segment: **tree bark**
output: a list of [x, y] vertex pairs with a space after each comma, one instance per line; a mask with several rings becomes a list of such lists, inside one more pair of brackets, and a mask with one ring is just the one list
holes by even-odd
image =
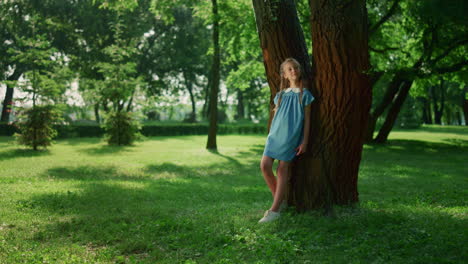
[[219, 20], [218, 11], [217, 0], [212, 0], [213, 29], [213, 39], [214, 51], [212, 69], [212, 84], [210, 93], [209, 112], [209, 117], [210, 121], [208, 134], [208, 138], [206, 148], [216, 150], [217, 148], [216, 136], [217, 132], [217, 117], [218, 113], [217, 108], [218, 94], [220, 78], [220, 57], [219, 34]]
[[[293, 197], [299, 209], [322, 207], [328, 208], [332, 204], [350, 204], [358, 202], [357, 180], [363, 145], [371, 104], [372, 94], [370, 78], [366, 73], [369, 69], [368, 36], [368, 24], [365, 0], [349, 1], [345, 2], [337, 0], [309, 0], [311, 15], [310, 19], [312, 35], [315, 82], [319, 96], [316, 110], [312, 114], [309, 152], [300, 159], [292, 185]], [[304, 166], [303, 164], [316, 164], [317, 166]]]
[[395, 100], [391, 106], [388, 112], [385, 120], [377, 136], [373, 142], [380, 143], [386, 143], [388, 136], [394, 125], [403, 104], [405, 100], [412, 85], [413, 81], [411, 80], [406, 80], [403, 84]]
[[[303, 67], [303, 73], [309, 84], [312, 84], [312, 70], [303, 32], [298, 19], [296, 7], [294, 1], [290, 0], [271, 1], [257, 0], [253, 0], [257, 29], [259, 36], [263, 57], [266, 74], [271, 94], [270, 97], [270, 112], [268, 124], [268, 131], [273, 117], [274, 104], [273, 99], [280, 88], [280, 65], [287, 57], [292, 57], [299, 61]], [[308, 87], [315, 96], [314, 90]]]

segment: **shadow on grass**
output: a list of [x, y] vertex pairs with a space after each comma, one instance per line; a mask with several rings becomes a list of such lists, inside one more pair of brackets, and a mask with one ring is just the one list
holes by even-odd
[[117, 167], [111, 166], [89, 167], [91, 166], [82, 166], [73, 168], [67, 167], [57, 167], [47, 170], [44, 176], [48, 178], [67, 180], [97, 181], [112, 180], [139, 181], [148, 179], [146, 176], [137, 174], [132, 175], [124, 173], [118, 171]]
[[[462, 201], [466, 168], [454, 168], [450, 161], [460, 159], [466, 151], [465, 147], [411, 140], [392, 140], [386, 145], [372, 145], [366, 148], [363, 166], [366, 175], [360, 181], [364, 187], [360, 192], [369, 195], [358, 209], [337, 208], [337, 218], [325, 218], [315, 212], [298, 214], [288, 211], [276, 225], [260, 226], [256, 223], [270, 197], [259, 171], [257, 162], [245, 165], [239, 163], [237, 159], [216, 153], [225, 158], [226, 162], [203, 166], [185, 166], [167, 162], [144, 167], [140, 175], [120, 172], [114, 167], [80, 167], [72, 169], [61, 167], [50, 169], [44, 176], [59, 179], [83, 180], [78, 184], [79, 190], [40, 194], [17, 203], [20, 210], [42, 210], [53, 219], [36, 230], [32, 236], [35, 241], [61, 241], [72, 236], [74, 242], [114, 248], [125, 256], [146, 253], [148, 263], [165, 259], [184, 260], [195, 257], [206, 263], [215, 262], [219, 256], [225, 256], [234, 262], [269, 262], [274, 259], [285, 262], [293, 259], [298, 262], [314, 257], [316, 261], [344, 263], [351, 257], [362, 262], [406, 262], [407, 258], [418, 256], [412, 262], [426, 263], [449, 262], [458, 262], [465, 259], [467, 251], [459, 249], [465, 244], [466, 235], [460, 234], [467, 221], [442, 211], [430, 211], [433, 206], [451, 207], [465, 205]], [[240, 152], [238, 156], [262, 155], [263, 145], [253, 145], [248, 151]], [[443, 178], [434, 173], [434, 168], [449, 174], [452, 178]], [[439, 154], [436, 161], [433, 154]]]
[[36, 157], [52, 155], [48, 149], [40, 149], [36, 151], [32, 149], [21, 149], [17, 149], [9, 150], [0, 152], [0, 161], [12, 159], [23, 158]]

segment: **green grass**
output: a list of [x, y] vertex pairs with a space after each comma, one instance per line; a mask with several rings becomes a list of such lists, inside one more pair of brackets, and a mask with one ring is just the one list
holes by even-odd
[[365, 145], [359, 179], [360, 204], [356, 208], [342, 207], [336, 208], [336, 218], [324, 217], [318, 212], [298, 214], [289, 209], [278, 222], [265, 225], [256, 224], [270, 204], [271, 197], [259, 170], [259, 164], [265, 140], [265, 136], [227, 135], [218, 137], [219, 152], [210, 152], [204, 149], [206, 136], [152, 137], [129, 148], [108, 147], [99, 139], [93, 138], [62, 140], [48, 150], [36, 153], [13, 145], [12, 138], [0, 137], [0, 263], [460, 263], [467, 262], [468, 243], [467, 224], [468, 128], [427, 126], [417, 130], [398, 130], [393, 132], [387, 145]]

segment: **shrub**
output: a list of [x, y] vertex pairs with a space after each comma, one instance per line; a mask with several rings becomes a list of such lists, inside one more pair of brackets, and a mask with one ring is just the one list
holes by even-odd
[[23, 115], [19, 118], [18, 126], [21, 134], [14, 134], [19, 144], [30, 146], [36, 151], [39, 147], [46, 147], [51, 145], [53, 138], [57, 136], [57, 132], [53, 125], [61, 120], [61, 113], [54, 105], [45, 105], [43, 106], [35, 106], [32, 108], [25, 110]]
[[141, 126], [137, 120], [133, 117], [132, 113], [117, 111], [111, 111], [107, 116], [105, 120], [104, 127], [106, 139], [109, 145], [130, 145], [142, 135], [139, 132]]

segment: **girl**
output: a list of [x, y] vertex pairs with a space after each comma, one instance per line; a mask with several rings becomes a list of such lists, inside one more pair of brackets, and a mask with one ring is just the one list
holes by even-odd
[[[283, 201], [288, 179], [288, 173], [291, 162], [295, 157], [305, 152], [307, 148], [309, 131], [311, 102], [315, 99], [311, 93], [302, 86], [304, 82], [300, 65], [296, 59], [288, 58], [280, 65], [280, 73], [281, 79], [280, 86], [280, 90], [276, 95], [274, 99], [275, 106], [274, 115], [261, 162], [261, 169], [265, 180], [273, 196], [274, 200], [270, 208], [265, 212], [264, 217], [258, 222], [262, 223], [272, 221], [276, 219], [280, 216], [280, 208], [286, 207], [286, 201]], [[272, 170], [273, 163], [276, 158], [279, 162], [277, 173], [277, 181]]]

